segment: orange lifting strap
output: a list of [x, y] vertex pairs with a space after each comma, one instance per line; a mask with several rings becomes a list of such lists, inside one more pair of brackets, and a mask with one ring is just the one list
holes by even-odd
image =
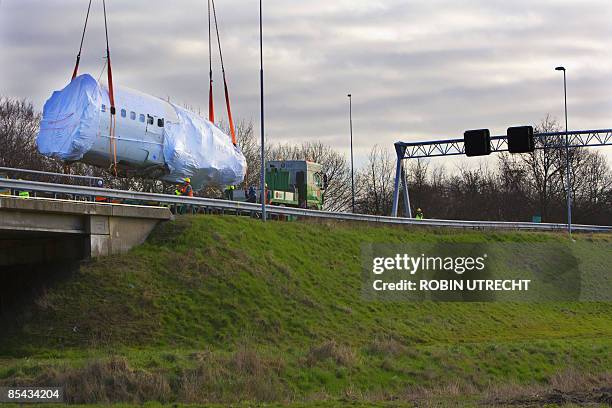
[[73, 79], [77, 76], [83, 44], [88, 21], [88, 19], [90, 12], [91, 4], [91, 0], [89, 0], [88, 8], [87, 10], [86, 17], [82, 34], [82, 37], [80, 43], [79, 51], [76, 57], [76, 61], [71, 80], [72, 79]]
[[[109, 43], [108, 37], [107, 18], [105, 0], [103, 0], [104, 23], [105, 27], [106, 48], [108, 84], [110, 107], [110, 124], [109, 128], [110, 144], [110, 153], [113, 158], [113, 168], [115, 176], [117, 176], [117, 151], [115, 135], [116, 119], [116, 111], [114, 97], [114, 93]], [[91, 8], [92, 1], [90, 0], [89, 1], [87, 12], [79, 48], [71, 79], [72, 80], [78, 75], [78, 71], [83, 44]]]
[[[116, 119], [116, 111], [115, 104], [111, 62], [108, 36], [107, 19], [105, 0], [103, 0], [104, 23], [105, 27], [106, 49], [108, 84], [110, 107], [110, 124], [109, 128], [110, 144], [110, 153], [113, 158], [113, 168], [115, 176], [117, 176], [117, 151], [115, 135]], [[71, 79], [72, 80], [78, 75], [78, 71], [83, 44], [91, 8], [91, 0], [89, 2], [81, 40], [80, 45]]]
[[114, 159], [113, 168], [114, 175], [117, 176], [117, 150], [115, 134], [116, 118], [116, 111], [114, 98], [114, 94], [112, 73], [112, 69], [108, 36], [107, 21], [107, 17], [105, 4], [105, 0], [103, 0], [104, 19], [106, 43], [107, 63], [107, 72], [110, 107], [110, 143], [111, 153]]
[[[212, 8], [214, 20], [217, 39], [220, 57], [221, 66], [224, 85], [224, 92], [226, 104], [228, 115], [228, 119], [230, 127], [230, 132], [232, 140], [233, 145], [236, 146], [237, 144], [234, 124], [232, 115], [231, 110], [230, 101], [224, 66], [219, 33], [216, 13], [214, 0], [209, 0], [212, 5]], [[209, 102], [209, 106], [212, 106], [212, 72], [211, 74], [211, 89]]]

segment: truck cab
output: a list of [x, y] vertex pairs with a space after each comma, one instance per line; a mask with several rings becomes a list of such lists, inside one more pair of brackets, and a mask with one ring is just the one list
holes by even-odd
[[304, 160], [285, 160], [281, 161], [267, 161], [265, 179], [267, 186], [269, 204], [293, 207], [322, 210], [324, 202], [324, 192], [327, 187], [327, 177], [323, 171], [321, 164]]

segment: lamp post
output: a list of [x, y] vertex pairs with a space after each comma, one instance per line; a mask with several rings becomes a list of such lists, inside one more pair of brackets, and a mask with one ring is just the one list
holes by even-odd
[[264, 137], [264, 85], [263, 62], [263, 45], [262, 22], [262, 0], [259, 0], [259, 20], [260, 42], [260, 122], [261, 144], [260, 184], [261, 192], [261, 204], [262, 220], [266, 222], [266, 200], [265, 177], [265, 160]]
[[355, 200], [354, 177], [354, 171], [353, 148], [353, 143], [352, 120], [352, 96], [349, 92], [348, 96], [349, 100], [349, 114], [350, 136], [350, 143], [351, 165], [351, 181], [352, 203], [352, 213], [355, 213]]
[[567, 99], [566, 76], [566, 69], [562, 66], [558, 66], [554, 70], [563, 72], [564, 96], [565, 124], [565, 139], [566, 161], [566, 183], [567, 211], [567, 215], [568, 233], [571, 239], [571, 234], [572, 230], [571, 225], [571, 203], [572, 199], [571, 184], [569, 149], [568, 119], [567, 108]]

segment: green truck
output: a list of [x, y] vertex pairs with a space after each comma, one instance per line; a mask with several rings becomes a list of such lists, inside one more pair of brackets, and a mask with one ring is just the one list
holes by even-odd
[[320, 164], [304, 160], [285, 160], [281, 161], [271, 161], [267, 162], [265, 178], [267, 187], [268, 203], [274, 205], [322, 210], [324, 203], [324, 192], [327, 187], [327, 177]]

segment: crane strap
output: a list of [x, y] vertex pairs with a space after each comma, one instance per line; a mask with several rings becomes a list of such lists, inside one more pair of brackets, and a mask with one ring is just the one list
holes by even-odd
[[89, 16], [91, 7], [91, 0], [89, 0], [89, 2], [84, 25], [81, 39], [78, 53], [76, 57], [76, 61], [75, 65], [71, 79], [72, 80], [77, 76], [83, 44]]
[[117, 150], [115, 134], [116, 118], [115, 114], [116, 112], [114, 97], [114, 93], [112, 71], [109, 42], [108, 36], [107, 19], [105, 0], [103, 0], [104, 21], [105, 27], [106, 46], [107, 62], [107, 72], [109, 96], [110, 108], [110, 124], [109, 128], [110, 138], [110, 144], [111, 154], [113, 158], [113, 170], [116, 177], [117, 175]]
[[232, 115], [231, 110], [229, 94], [224, 66], [221, 46], [218, 26], [216, 13], [214, 0], [209, 0], [211, 1], [214, 20], [217, 40], [218, 45], [223, 78], [224, 86], [224, 91], [227, 111], [228, 113], [228, 119], [230, 127], [230, 132], [232, 140], [233, 145], [236, 146], [237, 144], [234, 124]]
[[208, 0], [208, 37], [209, 59], [209, 121], [214, 123], [214, 111], [213, 88], [213, 82], [212, 59], [212, 49], [211, 26], [211, 0]]

